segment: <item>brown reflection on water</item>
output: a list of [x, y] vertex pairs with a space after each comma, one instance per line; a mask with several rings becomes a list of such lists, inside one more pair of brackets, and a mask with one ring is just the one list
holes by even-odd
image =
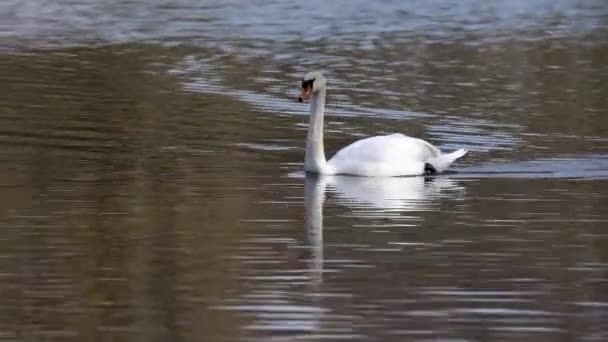
[[[281, 108], [304, 112], [307, 108], [291, 106], [291, 86], [297, 87], [296, 67], [243, 56], [207, 58], [225, 52], [189, 47], [163, 48], [153, 45], [126, 44], [94, 48], [74, 48], [24, 51], [0, 57], [6, 87], [0, 111], [0, 279], [0, 331], [10, 339], [135, 340], [265, 340], [272, 335], [307, 339], [348, 337], [373, 339], [410, 338], [514, 339], [532, 335], [539, 340], [567, 340], [582, 336], [601, 340], [606, 333], [606, 235], [605, 180], [587, 178], [583, 168], [563, 179], [488, 177], [404, 181], [404, 191], [389, 193], [400, 185], [330, 180], [312, 196], [301, 170], [306, 116], [286, 115]], [[418, 117], [348, 116], [328, 116], [327, 155], [360, 136], [393, 130], [433, 139], [435, 143], [472, 146], [472, 154], [459, 165], [473, 167], [480, 162], [512, 161], [581, 153], [581, 164], [606, 150], [604, 83], [606, 45], [578, 49], [571, 40], [515, 45], [493, 45], [489, 50], [456, 41], [450, 46], [432, 44], [392, 79], [372, 65], [348, 65], [349, 60], [335, 52], [344, 63], [329, 71], [337, 81], [330, 110], [349, 111], [348, 102], [387, 110], [399, 107], [428, 114]], [[191, 56], [200, 56], [200, 72], [170, 73]], [[387, 66], [414, 45], [386, 47]], [[219, 83], [219, 92], [208, 86], [184, 88], [196, 78]], [[373, 85], [400, 96], [379, 96], [369, 92]], [[504, 149], [481, 149], [491, 141]], [[575, 110], [578, 120], [563, 114]]]
[[194, 108], [203, 103], [206, 109], [222, 108], [228, 112], [243, 112], [239, 104], [216, 97], [178, 97], [167, 95], [167, 90], [178, 86], [161, 77], [151, 78], [145, 55], [102, 48], [36, 52], [22, 56], [3, 56], [3, 77], [11, 80], [2, 116], [2, 163], [7, 166], [2, 172], [2, 256], [2, 297], [0, 301], [3, 333], [18, 338], [178, 340], [188, 337], [220, 335], [238, 340], [238, 319], [231, 314], [210, 310], [209, 306], [239, 286], [231, 276], [240, 266], [219, 253], [241, 228], [234, 220], [235, 211], [244, 216], [251, 198], [237, 196], [229, 192], [230, 175], [224, 172], [236, 158], [225, 158], [226, 164], [218, 167], [214, 149], [224, 140], [239, 141], [240, 132], [230, 125], [193, 125], [188, 116], [201, 114], [180, 112], [179, 106]]

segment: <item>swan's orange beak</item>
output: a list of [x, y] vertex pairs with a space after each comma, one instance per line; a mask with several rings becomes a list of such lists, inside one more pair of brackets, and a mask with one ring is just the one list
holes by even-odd
[[305, 87], [301, 89], [303, 90], [302, 91], [300, 96], [298, 99], [299, 102], [303, 102], [303, 101], [308, 99], [309, 97], [310, 99], [310, 95], [312, 88], [313, 87]]

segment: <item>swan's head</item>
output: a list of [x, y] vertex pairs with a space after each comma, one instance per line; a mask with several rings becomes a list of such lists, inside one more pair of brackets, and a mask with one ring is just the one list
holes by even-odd
[[315, 71], [316, 72], [310, 72], [306, 74], [302, 80], [302, 91], [301, 95], [298, 99], [299, 102], [302, 102], [307, 99], [314, 94], [318, 92], [326, 87], [326, 80], [324, 76], [319, 72]]

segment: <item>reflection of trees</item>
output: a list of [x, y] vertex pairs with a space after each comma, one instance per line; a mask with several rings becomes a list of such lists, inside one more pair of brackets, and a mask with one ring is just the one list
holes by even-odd
[[[18, 211], [1, 219], [11, 228], [0, 233], [8, 278], [0, 284], [2, 329], [29, 338], [55, 335], [80, 339], [176, 340], [220, 334], [227, 336], [238, 334], [236, 317], [209, 308], [220, 300], [227, 289], [237, 288], [230, 273], [239, 265], [219, 256], [219, 246], [225, 245], [239, 233], [238, 217], [246, 214], [251, 199], [232, 193], [226, 171], [239, 158], [229, 158], [229, 150], [222, 157], [226, 165], [214, 164], [218, 149], [237, 140], [241, 133], [229, 118], [244, 110], [237, 103], [226, 101], [220, 97], [167, 95], [163, 91], [177, 86], [159, 76], [149, 76], [148, 59], [158, 61], [153, 50], [135, 54], [123, 47], [42, 51], [20, 56], [3, 56], [7, 78], [12, 80], [5, 91], [9, 100], [0, 115], [3, 124], [0, 141], [14, 171], [3, 171], [4, 182], [17, 185], [19, 191], [2, 192], [8, 197], [16, 192], [32, 194], [27, 199], [17, 195], [18, 203], [12, 203], [10, 198], [1, 198], [2, 207]], [[204, 118], [208, 109], [225, 113], [228, 124]]]

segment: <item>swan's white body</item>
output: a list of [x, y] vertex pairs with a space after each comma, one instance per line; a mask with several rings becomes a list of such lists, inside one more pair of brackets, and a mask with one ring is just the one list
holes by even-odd
[[357, 141], [337, 152], [335, 156], [326, 162], [323, 143], [323, 122], [326, 92], [326, 80], [320, 73], [314, 72], [306, 75], [304, 82], [314, 80], [311, 92], [310, 115], [305, 158], [305, 171], [323, 174], [343, 174], [363, 176], [382, 176], [387, 177], [396, 176], [420, 175], [425, 174], [426, 163], [430, 164], [438, 172], [443, 171], [457, 159], [466, 154], [467, 150], [463, 149], [447, 154], [442, 154], [440, 150], [426, 141], [397, 133], [383, 136], [375, 136]]

